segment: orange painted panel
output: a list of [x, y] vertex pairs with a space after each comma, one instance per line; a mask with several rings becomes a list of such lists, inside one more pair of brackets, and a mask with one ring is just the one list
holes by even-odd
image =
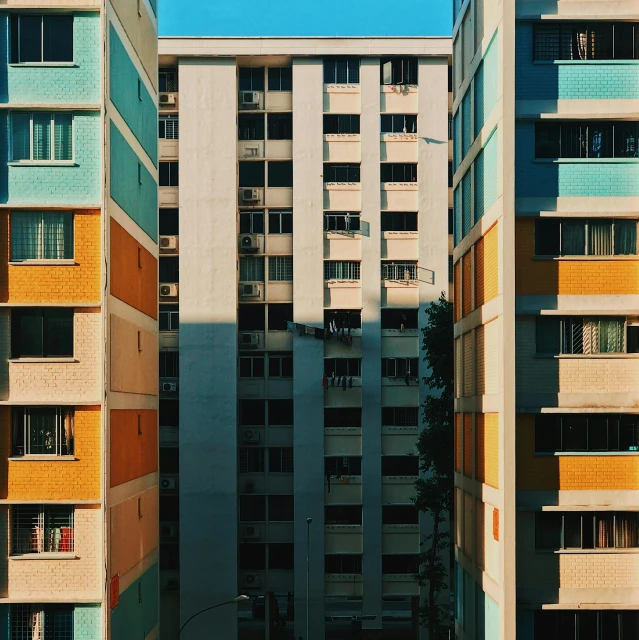
[[516, 218], [516, 293], [523, 295], [594, 295], [635, 294], [639, 293], [639, 258], [635, 260], [616, 260], [607, 258], [602, 260], [584, 259], [570, 260], [534, 259], [534, 234], [535, 222], [533, 218]]
[[497, 508], [493, 508], [493, 536], [495, 540], [495, 541], [499, 541], [499, 511]]
[[459, 261], [454, 264], [453, 274], [454, 284], [454, 319], [457, 323], [461, 318], [461, 286], [460, 274], [461, 262]]
[[8, 264], [10, 259], [10, 215], [8, 211], [0, 211], [0, 291], [0, 302], [34, 303], [101, 302], [101, 218], [99, 210], [74, 210], [74, 264]]
[[112, 295], [149, 316], [157, 320], [158, 270], [157, 259], [131, 236], [124, 228], [111, 217], [110, 224], [110, 290]]
[[112, 410], [110, 412], [110, 486], [113, 487], [156, 471], [158, 467], [158, 445], [157, 414], [155, 410]]
[[494, 298], [498, 295], [499, 270], [498, 243], [498, 224], [495, 224], [486, 234], [475, 243], [475, 291], [476, 307], [479, 307]]
[[74, 445], [75, 460], [48, 460], [21, 459], [9, 460], [11, 441], [11, 408], [3, 405], [0, 409], [0, 493], [1, 499], [24, 500], [95, 500], [100, 498], [101, 447], [100, 442], [100, 407], [76, 407], [75, 414]]
[[472, 271], [471, 252], [469, 250], [462, 258], [462, 316], [465, 317], [472, 311]]
[[475, 416], [475, 478], [482, 483], [485, 482], [485, 467], [486, 463], [485, 456], [485, 429], [484, 414], [478, 413]]
[[473, 456], [472, 427], [472, 418], [473, 414], [469, 413], [465, 413], [463, 416], [464, 444], [463, 449], [463, 456], [464, 474], [472, 478], [472, 460]]
[[461, 450], [462, 446], [461, 441], [461, 414], [455, 412], [454, 420], [454, 424], [455, 430], [454, 434], [455, 440], [455, 469], [457, 472], [461, 472]]

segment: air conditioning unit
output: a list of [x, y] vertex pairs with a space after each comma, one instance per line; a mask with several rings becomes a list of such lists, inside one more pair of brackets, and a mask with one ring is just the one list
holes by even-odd
[[254, 158], [259, 156], [259, 150], [260, 150], [259, 146], [255, 145], [244, 145], [244, 156], [245, 158], [254, 157]]
[[254, 492], [256, 487], [254, 482], [246, 482], [244, 486], [244, 492], [247, 493], [252, 493]]
[[160, 284], [159, 290], [159, 294], [161, 298], [178, 298], [178, 284]]
[[171, 575], [167, 576], [162, 576], [161, 585], [163, 590], [171, 591], [178, 590], [180, 586], [179, 583], [179, 577], [175, 575]]
[[248, 234], [239, 236], [239, 247], [241, 251], [246, 252], [255, 252], [259, 250], [258, 238], [254, 235]]
[[166, 491], [173, 491], [177, 490], [178, 480], [176, 476], [165, 476], [167, 475], [161, 477], [160, 482], [160, 489]]
[[245, 574], [243, 584], [245, 588], [260, 588], [262, 584], [262, 579], [260, 575], [256, 574]]
[[242, 439], [244, 443], [260, 443], [260, 435], [259, 431], [253, 430], [245, 430], [242, 435]]
[[159, 245], [160, 251], [163, 253], [174, 253], [177, 249], [178, 244], [178, 240], [177, 236], [160, 236]]
[[259, 104], [259, 92], [241, 92], [241, 104], [244, 105], [254, 106]]
[[244, 526], [241, 531], [241, 537], [247, 539], [259, 539], [261, 534], [260, 528], [256, 526]]
[[244, 347], [259, 347], [259, 335], [255, 333], [244, 333], [240, 335], [240, 345]]
[[165, 382], [163, 383], [162, 384], [162, 391], [165, 392], [177, 392], [177, 383], [175, 382]]
[[260, 298], [260, 286], [255, 283], [248, 283], [242, 284], [241, 282], [239, 290], [239, 294], [241, 298]]
[[242, 188], [240, 191], [240, 195], [242, 202], [247, 203], [254, 202], [252, 203], [258, 202], [259, 198], [259, 193], [258, 188]]
[[176, 98], [175, 94], [171, 93], [159, 93], [159, 104], [163, 106], [176, 105]]
[[177, 538], [178, 534], [178, 525], [174, 524], [166, 525], [168, 524], [161, 524], [160, 529], [160, 538], [163, 540], [173, 540]]

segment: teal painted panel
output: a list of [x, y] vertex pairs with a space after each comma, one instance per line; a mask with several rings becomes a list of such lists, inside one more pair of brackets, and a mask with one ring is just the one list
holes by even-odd
[[0, 74], [0, 102], [22, 104], [100, 104], [100, 24], [101, 18], [99, 12], [85, 13], [74, 13], [74, 65], [69, 67], [51, 65], [37, 66], [9, 65], [9, 14], [4, 12], [0, 14], [0, 52], [2, 67], [7, 72]]
[[499, 149], [498, 140], [498, 132], [497, 127], [491, 134], [487, 142], [484, 147], [477, 156], [474, 162], [475, 171], [474, 178], [475, 197], [474, 202], [474, 224], [476, 224], [483, 216], [486, 211], [493, 205], [497, 198], [499, 181], [498, 176], [498, 153]]
[[466, 156], [470, 147], [472, 139], [471, 122], [471, 92], [469, 88], [464, 96], [461, 106], [462, 120], [461, 124], [462, 128], [462, 132], [461, 139], [462, 143], [461, 156], [462, 160]]
[[498, 42], [497, 33], [496, 31], [488, 48], [485, 53], [482, 61], [479, 66], [474, 78], [474, 86], [475, 98], [474, 102], [475, 114], [475, 124], [474, 128], [476, 136], [480, 132], [493, 110], [497, 102], [498, 96], [498, 83], [499, 79], [498, 74]]
[[469, 169], [463, 177], [461, 182], [462, 190], [462, 238], [466, 236], [470, 230], [472, 225], [471, 224], [471, 170]]
[[462, 224], [461, 199], [461, 185], [458, 185], [454, 192], [454, 217], [453, 221], [454, 225], [454, 245], [457, 246], [461, 240]]
[[463, 606], [464, 610], [463, 615], [463, 630], [471, 637], [475, 637], [475, 632], [474, 625], [475, 619], [473, 610], [475, 601], [475, 586], [476, 584], [469, 574], [465, 573], [464, 580], [464, 593]]
[[4, 605], [0, 605], [0, 640], [10, 640], [10, 605], [6, 604]]
[[158, 114], [154, 99], [150, 95], [112, 24], [110, 24], [109, 33], [109, 71], [110, 99], [156, 167], [158, 156], [158, 137], [157, 126]]
[[464, 607], [463, 609], [464, 579], [464, 572], [460, 565], [455, 561], [454, 568], [455, 611], [455, 619], [458, 624], [462, 625]]
[[119, 603], [111, 612], [111, 637], [118, 640], [142, 640], [149, 634], [158, 623], [159, 592], [158, 588], [159, 582], [158, 567], [157, 563], [151, 567], [127, 588], [120, 596]]
[[17, 166], [8, 164], [9, 142], [9, 119], [7, 113], [0, 115], [0, 149], [4, 150], [0, 168], [0, 202], [9, 204], [68, 205], [99, 205], [101, 201], [101, 120], [99, 112], [74, 112], [73, 130], [74, 148], [74, 164], [70, 166], [58, 165], [33, 166], [28, 164]]
[[496, 602], [487, 594], [485, 594], [485, 599], [484, 620], [485, 636], [486, 640], [495, 639], [499, 638], [499, 608]]
[[459, 118], [460, 110], [458, 109], [453, 118], [453, 167], [456, 172], [457, 167], [458, 168], [460, 160], [459, 147], [460, 139], [458, 125], [459, 127]]
[[155, 15], [157, 15], [157, 0], [149, 0], [150, 2], [150, 4]]
[[110, 196], [145, 232], [152, 239], [157, 243], [158, 213], [158, 190], [157, 183], [120, 132], [112, 120], [110, 126]]
[[76, 605], [74, 609], [74, 636], [73, 640], [100, 640], [102, 636], [102, 625], [101, 606], [97, 604], [95, 605]]

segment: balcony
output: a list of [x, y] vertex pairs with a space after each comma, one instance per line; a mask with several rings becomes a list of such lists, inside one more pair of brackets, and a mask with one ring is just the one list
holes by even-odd
[[389, 525], [382, 525], [382, 553], [389, 554], [406, 554], [419, 553], [419, 547], [421, 539], [419, 524], [397, 524]]
[[361, 135], [358, 133], [340, 133], [338, 134], [325, 134], [323, 146], [324, 154], [324, 161], [330, 162], [361, 163]]
[[399, 260], [406, 259], [413, 260], [417, 260], [419, 256], [418, 231], [384, 231], [382, 242], [382, 259]]
[[344, 475], [338, 480], [334, 478], [331, 479], [331, 489], [329, 494], [328, 489], [328, 484], [324, 478], [325, 492], [325, 504], [329, 505], [358, 504], [362, 503], [362, 476], [348, 476]]
[[363, 551], [363, 529], [362, 525], [342, 525], [333, 524], [329, 525], [325, 525], [324, 544], [324, 553], [355, 554], [361, 554]]
[[158, 190], [158, 203], [160, 207], [167, 207], [174, 208], [179, 206], [179, 187], [166, 187], [160, 186]]
[[380, 91], [381, 113], [418, 113], [418, 89], [417, 85], [381, 85]]
[[347, 114], [357, 114], [361, 112], [361, 93], [360, 84], [325, 84], [324, 87], [323, 99], [324, 113]]
[[361, 211], [361, 184], [358, 182], [324, 182], [324, 209], [336, 211]]
[[159, 154], [159, 161], [165, 161], [178, 160], [179, 156], [179, 140], [175, 139], [160, 139], [158, 148]]
[[419, 209], [418, 200], [418, 184], [415, 182], [385, 182], [381, 184], [381, 206], [382, 210], [391, 211], [416, 211]]
[[381, 136], [380, 157], [381, 161], [401, 163], [414, 163], [418, 161], [418, 137], [416, 133], [383, 133]]

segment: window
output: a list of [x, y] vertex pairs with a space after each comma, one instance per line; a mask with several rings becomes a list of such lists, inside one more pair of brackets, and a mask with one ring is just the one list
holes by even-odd
[[269, 256], [269, 281], [276, 281], [293, 282], [293, 256]]
[[268, 546], [268, 564], [269, 570], [280, 570], [293, 571], [294, 567], [294, 543], [275, 543], [271, 542]]
[[159, 209], [159, 235], [179, 235], [179, 209], [163, 209]]
[[70, 212], [34, 212], [12, 211], [11, 216], [11, 261], [40, 260], [51, 260], [74, 259], [74, 215]]
[[263, 234], [264, 232], [264, 211], [240, 211], [240, 233]]
[[11, 313], [12, 358], [39, 357], [73, 357], [73, 328], [74, 310], [69, 308], [13, 308]]
[[381, 133], [417, 133], [417, 115], [401, 114], [381, 114]]
[[454, 233], [454, 211], [451, 207], [448, 210], [448, 234], [451, 235]]
[[584, 122], [538, 122], [535, 126], [535, 158], [637, 158], [638, 154], [639, 123], [635, 122], [586, 121]]
[[265, 269], [264, 268], [264, 256], [240, 256], [239, 261], [239, 278], [240, 282], [264, 282]]
[[176, 571], [180, 569], [179, 556], [179, 543], [173, 542], [167, 542], [163, 541], [161, 545], [159, 545], [159, 564], [160, 570], [172, 570]]
[[260, 355], [261, 356], [240, 356], [239, 361], [239, 378], [264, 378], [264, 356]]
[[293, 473], [294, 469], [293, 460], [293, 447], [269, 447], [269, 472], [274, 473]]
[[324, 163], [324, 182], [360, 182], [360, 164], [332, 164]]
[[162, 473], [179, 473], [179, 451], [177, 447], [173, 448], [165, 448], [163, 447], [159, 449], [159, 467], [162, 471]]
[[381, 182], [417, 182], [417, 164], [413, 163], [382, 163], [380, 166]]
[[537, 414], [535, 418], [535, 453], [548, 453], [578, 451], [639, 451], [639, 415], [629, 414]]
[[380, 70], [381, 74], [380, 81], [382, 85], [416, 85], [418, 82], [418, 65], [416, 57], [394, 57], [392, 58], [382, 58], [380, 64]]
[[64, 161], [71, 161], [73, 157], [73, 114], [63, 112], [17, 112], [11, 112], [11, 128], [12, 146], [11, 157], [12, 161], [45, 161], [49, 162]]
[[419, 556], [416, 554], [382, 554], [382, 574], [415, 574], [418, 572], [419, 564]]
[[179, 309], [178, 305], [160, 304], [159, 307], [159, 331], [179, 331]]
[[10, 604], [10, 625], [11, 631], [10, 640], [74, 640], [74, 611], [72, 605], [51, 604], [47, 605], [31, 604]]
[[454, 178], [453, 163], [449, 161], [448, 164], [448, 187], [450, 188], [453, 186]]
[[579, 512], [572, 511], [568, 512], [543, 511], [536, 514], [536, 549], [558, 549], [579, 548], [583, 549], [602, 548], [634, 548], [639, 547], [639, 512], [616, 512], [612, 511], [596, 512], [589, 511]]
[[238, 140], [264, 140], [264, 114], [244, 114], [240, 113], [238, 116]]
[[12, 555], [74, 552], [74, 509], [72, 505], [13, 505], [11, 509], [12, 527]]
[[239, 463], [239, 473], [264, 473], [264, 457], [265, 449], [262, 447], [241, 447], [238, 449]]
[[168, 257], [160, 256], [159, 263], [159, 281], [167, 283], [175, 283], [179, 282], [179, 257]]
[[268, 304], [268, 327], [269, 331], [287, 331], [287, 322], [293, 321], [293, 304], [291, 303]]
[[[269, 377], [284, 377], [288, 378], [293, 376], [293, 355], [289, 352], [282, 353], [268, 353], [268, 373]], [[291, 422], [287, 424], [293, 424]]]
[[240, 522], [262, 522], [266, 520], [266, 497], [262, 495], [241, 495], [239, 499], [239, 518]]
[[564, 610], [536, 610], [534, 614], [534, 633], [533, 640], [625, 640], [629, 638], [633, 640], [639, 637], [639, 611], [605, 610], [604, 611], [586, 610], [573, 611]]
[[362, 556], [358, 554], [325, 554], [325, 574], [362, 574]]
[[272, 67], [267, 69], [268, 75], [268, 91], [292, 91], [292, 67]]
[[255, 68], [257, 67], [241, 67], [239, 70], [239, 91], [255, 91], [260, 92], [264, 91], [264, 67]]
[[347, 456], [345, 457], [325, 457], [325, 475], [338, 476], [346, 475], [361, 476], [361, 456]]
[[172, 399], [159, 399], [159, 425], [164, 426], [171, 426], [175, 427], [179, 426], [179, 401]]
[[20, 63], [73, 62], [74, 58], [73, 43], [73, 15], [61, 15], [49, 14], [43, 15], [27, 14], [25, 15], [11, 15], [11, 63]]
[[390, 456], [386, 455], [382, 457], [382, 476], [417, 476], [419, 472], [419, 460], [418, 456]]
[[269, 233], [274, 234], [289, 234], [293, 232], [293, 225], [292, 210], [269, 210]]
[[360, 75], [360, 58], [334, 57], [334, 58], [324, 58], [324, 84], [358, 84]]
[[324, 211], [324, 231], [335, 231], [356, 232], [360, 231], [360, 212], [344, 212]]
[[324, 261], [324, 280], [359, 280], [361, 263], [352, 261]]
[[179, 120], [177, 115], [159, 115], [159, 138], [164, 139], [177, 140], [179, 137]]
[[362, 412], [361, 408], [324, 408], [324, 426], [328, 428], [333, 427], [350, 427], [361, 428], [361, 420]]
[[418, 426], [418, 407], [382, 407], [382, 425], [387, 426], [414, 427]]
[[453, 256], [448, 255], [448, 281], [451, 285], [454, 281], [454, 267]]
[[239, 426], [265, 426], [265, 400], [260, 400], [240, 399], [238, 403], [239, 413]]
[[448, 135], [447, 133], [448, 140], [452, 141], [453, 137], [453, 118], [452, 114], [449, 114], [448, 117]]
[[602, 353], [627, 353], [625, 341], [625, 319], [617, 317], [576, 317], [538, 316], [537, 321], [537, 354], [561, 354], [588, 355]]
[[238, 329], [241, 331], [265, 331], [265, 304], [240, 304], [238, 310]]
[[330, 324], [338, 331], [343, 328], [346, 329], [361, 329], [361, 310], [324, 310], [324, 325], [327, 326]]
[[268, 422], [269, 426], [289, 426], [294, 424], [294, 404], [292, 399], [281, 399], [279, 400], [268, 400]]
[[418, 329], [418, 309], [394, 308], [381, 309], [381, 329], [388, 329], [401, 330], [406, 329]]
[[412, 505], [395, 505], [391, 506], [382, 506], [382, 525], [409, 524], [418, 524], [419, 516], [418, 510]]
[[274, 522], [294, 522], [294, 499], [293, 495], [270, 495], [268, 498], [268, 513], [269, 521]]
[[285, 161], [281, 162], [268, 162], [268, 187], [283, 188], [283, 187], [290, 188], [293, 186], [293, 165], [292, 161]]
[[159, 351], [159, 378], [170, 377], [175, 378], [179, 377], [179, 351]]
[[403, 378], [407, 376], [414, 377], [418, 377], [418, 366], [419, 358], [382, 358], [382, 376], [390, 378]]
[[37, 455], [60, 456], [72, 456], [74, 452], [74, 409], [70, 407], [12, 407], [12, 455], [17, 457]]
[[333, 375], [340, 376], [361, 376], [361, 358], [324, 358], [324, 373], [329, 377]]
[[239, 162], [239, 187], [265, 187], [265, 163], [262, 161], [257, 161], [255, 162]]
[[409, 262], [396, 263], [394, 262], [382, 262], [381, 267], [381, 278], [385, 280], [404, 281], [417, 280], [417, 261], [411, 261]]
[[266, 545], [263, 543], [240, 543], [238, 546], [238, 558], [240, 570], [266, 570]]
[[381, 231], [418, 231], [418, 216], [417, 212], [395, 212], [381, 211]]
[[172, 162], [159, 162], [159, 187], [175, 187], [179, 186], [179, 163], [176, 161]]
[[292, 140], [292, 113], [284, 113], [282, 114], [268, 114], [268, 140]]
[[159, 77], [158, 88], [158, 92], [174, 92], [178, 91], [178, 73], [176, 68], [160, 68], [158, 76]]
[[323, 134], [360, 134], [360, 115], [350, 114], [345, 114], [341, 115], [335, 114], [324, 114], [323, 119]]
[[639, 59], [639, 25], [631, 23], [592, 22], [594, 23], [551, 23], [535, 24], [533, 34], [534, 45], [533, 50], [533, 60], [601, 60], [624, 59]]
[[[175, 496], [161, 495], [159, 498], [159, 518], [160, 522], [171, 521], [175, 522], [179, 520], [179, 496]], [[143, 517], [141, 504], [138, 500], [138, 513], [139, 519]]]
[[324, 515], [325, 525], [362, 525], [362, 505], [332, 505], [324, 507], [325, 513]]
[[535, 251], [536, 255], [564, 256], [575, 255], [581, 256], [586, 255], [637, 255], [637, 220], [607, 219], [574, 219], [540, 218], [535, 221]]

